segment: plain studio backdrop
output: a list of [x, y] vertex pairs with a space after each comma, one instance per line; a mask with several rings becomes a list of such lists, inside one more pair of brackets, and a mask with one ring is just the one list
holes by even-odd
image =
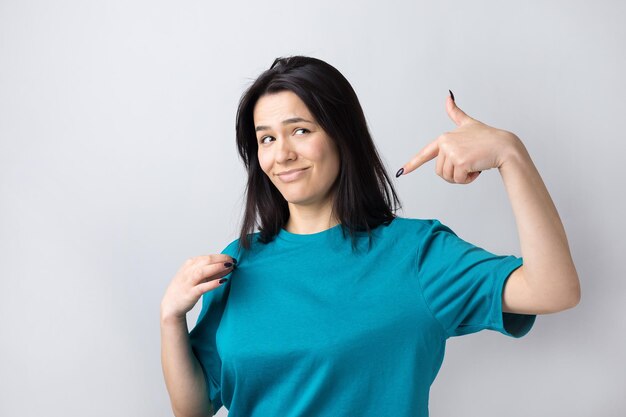
[[[455, 129], [444, 108], [449, 88], [454, 92], [459, 107], [481, 122], [516, 133], [528, 149], [561, 215], [582, 285], [582, 302], [575, 308], [555, 315], [540, 315], [529, 335], [517, 340], [489, 330], [448, 340], [444, 363], [430, 391], [431, 417], [464, 416], [626, 416], [626, 321], [624, 313], [626, 286], [620, 262], [624, 255], [625, 171], [624, 106], [626, 62], [626, 3], [619, 1], [437, 1], [426, 2], [334, 1], [299, 2], [119, 1], [0, 1], [0, 416], [172, 416], [160, 362], [159, 304], [167, 286], [187, 257], [217, 253], [238, 236], [246, 174], [236, 152], [234, 123], [238, 99], [251, 82], [279, 56], [301, 54], [321, 58], [340, 70], [356, 89], [377, 147], [403, 201], [403, 217], [440, 219], [463, 238], [494, 253], [521, 255], [515, 219], [498, 170], [485, 171], [470, 185], [450, 184], [435, 174], [435, 160], [398, 179], [392, 174], [441, 133]], [[190, 329], [199, 313], [199, 304], [187, 315]]]

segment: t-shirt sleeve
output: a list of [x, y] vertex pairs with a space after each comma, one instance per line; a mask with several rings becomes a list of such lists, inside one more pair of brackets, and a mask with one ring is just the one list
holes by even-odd
[[448, 338], [477, 332], [487, 328], [515, 338], [520, 338], [529, 332], [535, 321], [536, 315], [517, 314], [502, 311], [502, 295], [505, 283], [512, 272], [523, 264], [523, 258], [510, 255], [496, 255], [461, 239], [449, 228], [437, 220], [427, 220], [427, 226], [417, 251], [417, 275], [426, 304], [435, 318], [442, 326]]
[[[222, 363], [217, 349], [216, 336], [228, 297], [228, 285], [224, 284], [216, 288], [203, 294], [202, 297], [202, 308], [194, 327], [189, 333], [191, 348], [198, 360], [204, 373], [209, 398], [211, 402], [214, 414], [224, 405], [221, 398], [221, 377]], [[237, 258], [235, 241], [228, 245], [221, 253], [230, 255]]]

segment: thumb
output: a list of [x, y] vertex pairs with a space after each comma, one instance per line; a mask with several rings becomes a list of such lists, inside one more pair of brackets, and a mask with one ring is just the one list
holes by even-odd
[[470, 116], [469, 116], [457, 106], [454, 97], [453, 93], [449, 90], [450, 94], [446, 100], [446, 109], [449, 117], [457, 126], [461, 126], [466, 123], [473, 120]]

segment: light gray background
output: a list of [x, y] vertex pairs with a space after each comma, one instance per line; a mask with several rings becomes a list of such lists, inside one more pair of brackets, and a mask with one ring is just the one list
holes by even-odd
[[[171, 416], [160, 364], [159, 305], [166, 287], [186, 257], [220, 252], [237, 234], [242, 208], [245, 175], [234, 145], [234, 116], [241, 93], [278, 56], [301, 54], [322, 58], [340, 70], [355, 87], [379, 150], [391, 175], [437, 135], [455, 128], [444, 107], [448, 89], [452, 89], [462, 110], [483, 122], [516, 133], [526, 145], [562, 217], [582, 284], [582, 301], [574, 310], [538, 317], [533, 330], [520, 340], [489, 331], [448, 340], [445, 362], [431, 390], [430, 416], [623, 416], [626, 411], [624, 276], [619, 266], [624, 254], [624, 127], [626, 8], [622, 1], [491, 1], [399, 2], [359, 1], [273, 2], [61, 1], [0, 1], [0, 416]], [[433, 161], [395, 182], [404, 206], [403, 217], [438, 218], [467, 240], [498, 253], [521, 255], [515, 220], [498, 170], [486, 171], [471, 185], [451, 185], [435, 174]], [[199, 311], [198, 304], [187, 317], [192, 326]]]

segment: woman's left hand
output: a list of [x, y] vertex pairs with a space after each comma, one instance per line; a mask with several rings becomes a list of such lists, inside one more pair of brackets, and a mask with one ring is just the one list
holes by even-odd
[[452, 98], [448, 96], [446, 102], [446, 108], [448, 115], [457, 126], [455, 130], [441, 134], [438, 138], [426, 146], [409, 162], [397, 172], [401, 175], [405, 175], [413, 171], [425, 163], [437, 157], [436, 174], [451, 183], [468, 184], [477, 178], [481, 171], [500, 167], [512, 153], [520, 140], [516, 135], [510, 132], [489, 126], [469, 116], [458, 107]]

